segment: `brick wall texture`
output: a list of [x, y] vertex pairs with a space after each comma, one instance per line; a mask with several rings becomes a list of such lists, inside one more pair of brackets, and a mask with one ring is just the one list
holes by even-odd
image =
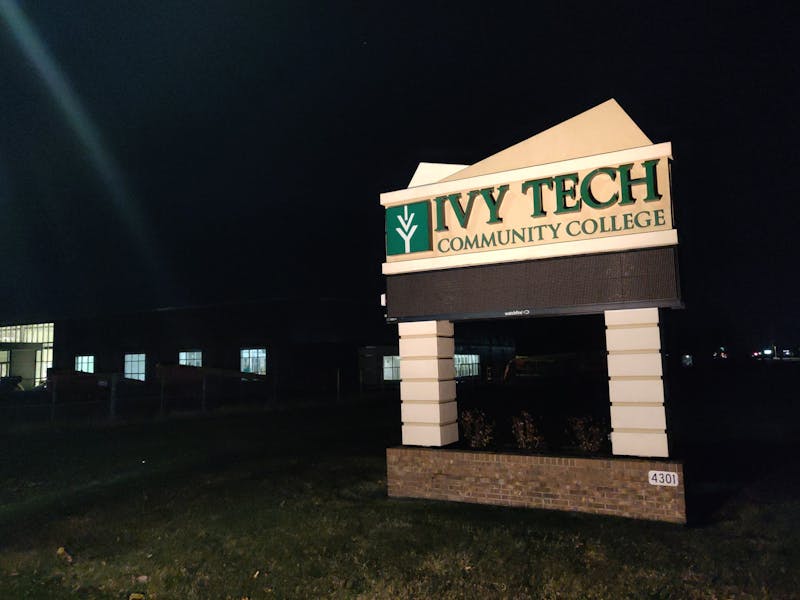
[[[584, 512], [678, 523], [686, 523], [683, 465], [679, 462], [659, 459], [558, 457], [410, 447], [387, 448], [387, 471], [388, 493], [390, 497], [420, 498], [484, 504]], [[678, 487], [652, 486], [648, 481], [649, 470], [677, 472]]]

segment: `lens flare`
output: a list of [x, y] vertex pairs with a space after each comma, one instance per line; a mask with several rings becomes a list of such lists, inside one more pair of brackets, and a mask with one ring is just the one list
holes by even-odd
[[69, 125], [84, 147], [93, 166], [105, 185], [118, 212], [138, 243], [140, 252], [156, 265], [152, 242], [148, 238], [148, 229], [135, 201], [128, 190], [121, 171], [102, 139], [100, 132], [92, 121], [68, 79], [51, 54], [32, 24], [14, 0], [0, 0], [0, 19], [8, 25], [7, 30], [15, 41], [21, 52], [32, 65], [50, 93], [59, 109], [63, 112]]

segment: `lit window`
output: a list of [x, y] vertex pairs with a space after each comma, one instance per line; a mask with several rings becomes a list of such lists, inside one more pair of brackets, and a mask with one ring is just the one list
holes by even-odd
[[240, 370], [244, 373], [250, 373], [264, 375], [266, 374], [266, 348], [251, 348], [249, 349], [241, 349], [240, 354]]
[[399, 356], [383, 356], [383, 381], [396, 381], [400, 380], [400, 360]]
[[5, 377], [9, 375], [10, 371], [10, 351], [0, 351], [0, 377]]
[[456, 377], [477, 377], [480, 373], [480, 360], [479, 355], [473, 354], [467, 355], [455, 354], [454, 359], [456, 373]]
[[179, 364], [182, 365], [197, 367], [202, 367], [202, 351], [195, 350], [191, 351], [183, 351], [179, 352]]
[[88, 355], [84, 356], [75, 356], [75, 371], [90, 373], [94, 373], [94, 355]]
[[0, 342], [41, 343], [41, 349], [37, 349], [35, 355], [35, 369], [34, 386], [46, 380], [48, 368], [52, 367], [53, 339], [54, 323], [38, 323], [38, 324], [16, 325], [0, 327]]
[[137, 379], [135, 380], [145, 381], [145, 354], [125, 354], [124, 359], [124, 377], [128, 379]]

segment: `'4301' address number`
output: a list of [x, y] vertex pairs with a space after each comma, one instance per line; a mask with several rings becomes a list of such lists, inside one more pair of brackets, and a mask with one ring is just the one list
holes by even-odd
[[674, 472], [662, 471], [648, 471], [648, 480], [651, 485], [660, 486], [667, 486], [674, 487], [678, 486], [678, 474]]

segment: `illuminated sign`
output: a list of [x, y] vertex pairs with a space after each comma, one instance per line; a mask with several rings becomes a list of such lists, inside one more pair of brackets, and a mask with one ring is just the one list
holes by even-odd
[[640, 248], [677, 244], [677, 238], [673, 227], [669, 165], [672, 145], [664, 143], [464, 179], [441, 182], [382, 194], [381, 203], [386, 209], [386, 274]]

